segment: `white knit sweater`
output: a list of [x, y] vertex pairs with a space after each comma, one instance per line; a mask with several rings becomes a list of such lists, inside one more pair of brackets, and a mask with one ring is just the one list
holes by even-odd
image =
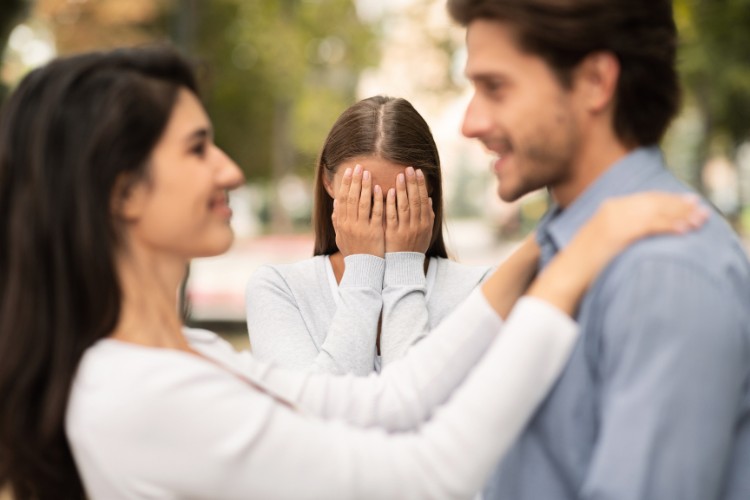
[[[444, 258], [431, 258], [426, 277], [424, 271], [424, 254], [409, 252], [387, 253], [385, 259], [362, 254], [345, 257], [345, 271], [338, 287], [327, 256], [318, 256], [292, 264], [263, 266], [256, 271], [249, 281], [246, 292], [247, 322], [253, 354], [257, 359], [274, 362], [285, 367], [327, 373], [365, 375], [402, 357], [409, 348], [433, 329], [488, 276], [491, 268], [484, 266], [468, 266]], [[376, 356], [376, 339], [382, 311], [380, 347], [381, 357]]]
[[477, 290], [427, 337], [379, 374], [363, 378], [324, 375], [280, 368], [254, 360], [248, 353], [240, 354], [210, 332], [189, 330], [184, 333], [199, 356], [175, 350], [147, 347], [106, 339], [87, 349], [74, 381], [66, 414], [66, 434], [89, 497], [103, 500], [206, 498], [217, 499], [421, 499], [468, 498], [481, 488], [496, 462], [517, 437], [560, 372], [578, 335], [574, 321], [542, 301], [522, 298], [498, 335], [502, 322]]

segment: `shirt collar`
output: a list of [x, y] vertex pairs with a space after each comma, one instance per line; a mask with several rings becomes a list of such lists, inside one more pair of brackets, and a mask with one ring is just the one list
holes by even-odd
[[661, 152], [658, 146], [637, 148], [616, 162], [598, 178], [580, 195], [566, 209], [562, 209], [555, 204], [552, 205], [537, 227], [537, 238], [541, 245], [544, 241], [551, 241], [558, 250], [565, 247], [577, 232], [596, 211], [602, 202], [611, 197], [634, 192], [651, 178], [664, 170], [664, 164]]

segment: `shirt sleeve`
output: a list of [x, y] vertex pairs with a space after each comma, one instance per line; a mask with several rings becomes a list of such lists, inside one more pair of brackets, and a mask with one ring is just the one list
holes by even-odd
[[345, 271], [339, 287], [340, 301], [321, 346], [317, 345], [294, 295], [283, 277], [271, 266], [261, 267], [251, 279], [247, 287], [246, 300], [247, 324], [253, 353], [258, 359], [275, 362], [284, 367], [323, 373], [365, 375], [373, 371], [374, 366], [377, 326], [382, 306], [381, 294], [384, 270], [384, 259], [369, 255], [354, 255], [346, 257]]
[[[98, 427], [80, 438], [92, 441], [87, 448], [93, 453], [109, 454], [106, 461], [94, 460], [101, 468], [94, 474], [117, 470], [116, 480], [136, 485], [141, 493], [168, 492], [177, 497], [310, 499], [467, 498], [479, 490], [496, 461], [513, 442], [561, 370], [576, 337], [576, 326], [570, 319], [548, 305], [531, 299], [522, 301], [508, 319], [507, 326], [466, 381], [428, 423], [413, 432], [388, 433], [382, 429], [362, 429], [342, 421], [331, 421], [300, 413], [264, 393], [251, 389], [238, 379], [227, 380], [227, 374], [207, 364], [188, 381], [179, 376], [143, 405], [148, 411], [122, 416], [125, 432], [104, 432], [106, 443], [94, 442]], [[341, 387], [337, 397], [362, 401], [381, 390], [393, 390], [393, 386], [381, 386], [377, 378], [367, 378], [358, 385]], [[363, 394], [369, 386], [377, 389]]]
[[397, 252], [385, 254], [385, 271], [383, 287], [383, 309], [380, 340], [381, 362], [384, 367], [403, 356], [410, 347], [429, 333], [429, 322], [426, 295], [426, 282], [424, 270], [425, 255], [417, 252]]
[[737, 407], [741, 400], [746, 370], [743, 366], [742, 326], [735, 300], [696, 267], [672, 258], [652, 258], [628, 265], [626, 277], [611, 285], [602, 302], [591, 305], [605, 310], [599, 345], [589, 345], [590, 355], [599, 358], [597, 376], [601, 385], [599, 408], [600, 427], [589, 470], [582, 486], [582, 499], [643, 500], [661, 500], [665, 499], [700, 500], [719, 497], [727, 463], [732, 449]]

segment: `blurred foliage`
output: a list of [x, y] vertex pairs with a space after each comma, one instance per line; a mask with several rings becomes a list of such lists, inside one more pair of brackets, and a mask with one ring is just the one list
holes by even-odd
[[[202, 63], [204, 98], [215, 125], [217, 142], [242, 166], [249, 180], [265, 181], [276, 186], [289, 173], [309, 176], [327, 130], [341, 111], [354, 101], [358, 77], [364, 68], [380, 64], [379, 40], [397, 30], [418, 30], [426, 45], [410, 47], [422, 58], [440, 62], [429, 67], [450, 67], [463, 45], [463, 29], [458, 37], [433, 20], [444, 15], [445, 3], [438, 0], [414, 0], [402, 13], [383, 22], [363, 23], [357, 16], [353, 0], [69, 0], [1, 0], [0, 5], [0, 51], [4, 46], [11, 30], [28, 11], [53, 31], [58, 53], [63, 53], [171, 39]], [[687, 180], [700, 184], [700, 168], [710, 153], [724, 153], [733, 158], [735, 147], [750, 136], [750, 0], [674, 0], [675, 15], [681, 37], [680, 68], [686, 88], [687, 114], [694, 117], [672, 128], [686, 127], [675, 146], [686, 157]], [[403, 75], [416, 81], [422, 95], [458, 92], [464, 83], [451, 80], [457, 71], [421, 72]]]
[[197, 17], [200, 21], [193, 44], [193, 52], [206, 63], [209, 80], [204, 97], [216, 129], [216, 140], [241, 166], [249, 178], [277, 180], [291, 171], [309, 175], [328, 129], [339, 114], [354, 101], [358, 75], [364, 67], [377, 64], [379, 58], [373, 28], [360, 23], [351, 0], [216, 0], [199, 3]]
[[[377, 65], [380, 58], [375, 26], [363, 24], [358, 17], [352, 0], [109, 0], [2, 0], [0, 11], [0, 46], [6, 42], [12, 28], [21, 20], [24, 6], [34, 4], [33, 16], [53, 31], [57, 52], [62, 54], [127, 45], [137, 45], [170, 39], [199, 64], [204, 101], [215, 125], [216, 140], [243, 169], [249, 180], [266, 181], [276, 187], [287, 174], [311, 175], [316, 157], [328, 130], [338, 115], [354, 101], [359, 75], [365, 67]], [[279, 229], [289, 222], [277, 194], [270, 190], [270, 217]]]
[[[10, 34], [15, 27], [27, 14], [31, 7], [31, 0], [3, 0], [0, 3], [0, 57], [3, 54]], [[0, 103], [2, 103], [8, 90], [4, 83], [0, 81]]]
[[[217, 140], [242, 167], [250, 179], [275, 179], [291, 171], [310, 172], [324, 135], [335, 119], [354, 99], [358, 76], [364, 67], [378, 64], [379, 55], [374, 29], [358, 20], [352, 0], [215, 0], [210, 2], [197, 0], [101, 0], [93, 1], [37, 0], [34, 14], [53, 29], [58, 52], [62, 54], [125, 45], [137, 45], [171, 38], [187, 53], [201, 62], [204, 96], [209, 111], [215, 123]], [[10, 16], [9, 7], [25, 5], [29, 0], [3, 0], [0, 16], [0, 27], [9, 25], [4, 41], [20, 14], [20, 6]]]
[[686, 86], [688, 103], [693, 104], [698, 108], [704, 127], [704, 144], [700, 155], [704, 158], [710, 153], [728, 153], [733, 156], [734, 150], [740, 143], [750, 139], [750, 0], [674, 0], [675, 17], [681, 37], [680, 60], [680, 70]]
[[158, 21], [172, 5], [172, 0], [72, 0], [35, 0], [35, 16], [49, 26], [54, 34], [56, 48], [61, 55], [85, 51], [136, 45], [167, 39], [166, 27]]

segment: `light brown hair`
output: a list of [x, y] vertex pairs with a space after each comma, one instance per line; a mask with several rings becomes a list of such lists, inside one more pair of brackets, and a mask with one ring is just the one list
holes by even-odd
[[343, 112], [332, 127], [324, 143], [316, 168], [315, 178], [313, 223], [315, 235], [314, 255], [328, 255], [338, 251], [331, 217], [333, 210], [333, 201], [325, 188], [324, 178], [330, 183], [341, 164], [356, 157], [365, 156], [379, 157], [390, 162], [423, 170], [432, 200], [435, 218], [430, 246], [426, 253], [427, 257], [448, 257], [442, 233], [443, 217], [442, 178], [438, 151], [428, 125], [423, 118], [406, 99], [381, 96], [374, 96], [358, 102]]

